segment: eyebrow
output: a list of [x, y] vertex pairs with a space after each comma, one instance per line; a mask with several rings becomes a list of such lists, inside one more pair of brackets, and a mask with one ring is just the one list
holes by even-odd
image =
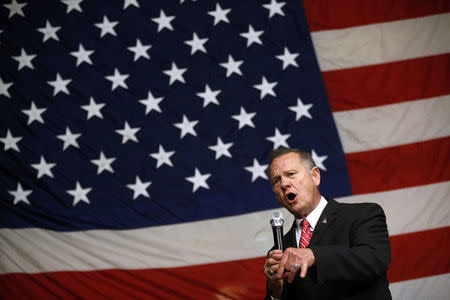
[[[291, 172], [298, 172], [298, 170], [296, 169], [289, 169], [285, 171], [280, 172], [282, 173], [280, 174], [285, 174]], [[273, 180], [281, 177], [281, 175], [276, 175], [278, 176], [274, 176], [270, 178], [270, 182], [273, 183]]]

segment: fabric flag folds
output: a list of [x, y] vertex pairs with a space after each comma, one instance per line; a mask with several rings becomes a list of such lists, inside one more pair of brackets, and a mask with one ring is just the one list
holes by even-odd
[[[322, 0], [202, 1], [132, 1], [33, 1], [1, 0], [0, 11], [0, 293], [4, 299], [75, 299], [261, 299], [265, 293], [264, 256], [273, 243], [268, 219], [272, 211], [279, 208], [267, 178], [268, 152], [279, 147], [298, 147], [310, 151], [322, 174], [321, 193], [343, 202], [377, 202], [385, 209], [392, 248], [392, 260], [388, 273], [394, 299], [447, 299], [450, 267], [450, 35], [450, 5], [448, 1], [332, 1]], [[286, 227], [293, 222], [285, 211]]]

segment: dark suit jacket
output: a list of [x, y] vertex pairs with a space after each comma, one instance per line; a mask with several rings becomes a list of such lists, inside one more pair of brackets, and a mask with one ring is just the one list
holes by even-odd
[[[294, 281], [289, 285], [285, 280], [282, 299], [391, 299], [386, 272], [390, 262], [390, 246], [385, 215], [381, 207], [377, 204], [371, 203], [349, 204], [339, 203], [332, 199], [327, 199], [328, 203], [317, 223], [312, 236], [309, 247], [313, 251], [315, 258], [315, 266], [308, 269], [307, 277], [302, 279], [297, 275]], [[289, 247], [296, 247], [295, 228], [296, 222], [283, 239], [285, 249]], [[265, 299], [271, 299], [268, 291]]]

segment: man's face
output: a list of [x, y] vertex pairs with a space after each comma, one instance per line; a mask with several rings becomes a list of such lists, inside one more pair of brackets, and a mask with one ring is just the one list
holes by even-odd
[[273, 190], [278, 201], [297, 218], [305, 218], [316, 207], [320, 200], [320, 195], [318, 188], [320, 181], [320, 173], [317, 166], [310, 170], [303, 164], [298, 153], [288, 153], [274, 159], [270, 167], [270, 178]]

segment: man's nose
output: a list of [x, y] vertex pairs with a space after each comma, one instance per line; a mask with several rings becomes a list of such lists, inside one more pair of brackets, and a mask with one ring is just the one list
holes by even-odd
[[290, 188], [290, 183], [289, 179], [285, 177], [281, 177], [280, 182], [281, 180], [281, 187], [284, 189], [288, 188], [289, 186]]

